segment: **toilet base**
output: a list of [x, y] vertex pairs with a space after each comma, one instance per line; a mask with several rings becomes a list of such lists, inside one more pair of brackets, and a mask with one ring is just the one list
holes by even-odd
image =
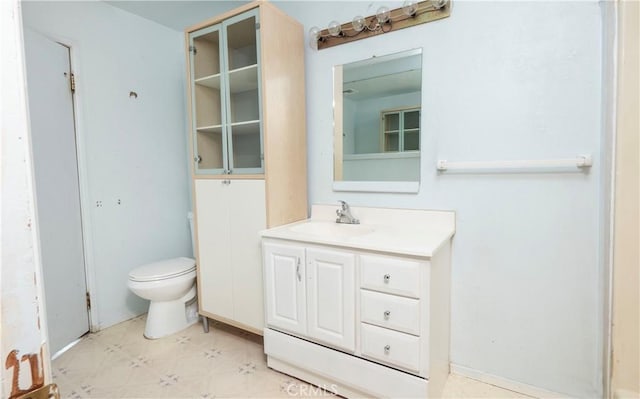
[[195, 284], [186, 295], [178, 300], [170, 301], [151, 301], [149, 307], [144, 333], [144, 336], [149, 339], [158, 339], [173, 334], [182, 330], [197, 322], [198, 318], [191, 317], [188, 313], [188, 304], [196, 295], [196, 289]]

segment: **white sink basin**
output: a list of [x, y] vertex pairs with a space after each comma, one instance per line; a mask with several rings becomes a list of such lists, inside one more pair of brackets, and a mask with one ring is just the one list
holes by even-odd
[[373, 232], [374, 228], [370, 226], [358, 224], [344, 224], [332, 222], [309, 221], [309, 222], [296, 225], [290, 228], [291, 231], [298, 233], [319, 236], [346, 238], [359, 236]]

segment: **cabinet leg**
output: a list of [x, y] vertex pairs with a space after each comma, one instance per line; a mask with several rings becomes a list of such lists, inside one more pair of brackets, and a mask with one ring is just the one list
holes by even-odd
[[201, 316], [201, 317], [203, 328], [204, 333], [208, 333], [209, 331], [209, 319], [205, 316]]

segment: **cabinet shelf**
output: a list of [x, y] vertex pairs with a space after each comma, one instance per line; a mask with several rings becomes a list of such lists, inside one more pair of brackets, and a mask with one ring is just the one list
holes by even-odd
[[257, 64], [252, 65], [240, 68], [229, 71], [228, 78], [229, 76], [229, 87], [231, 93], [238, 93], [253, 90], [257, 90], [258, 87]]
[[[260, 127], [259, 126], [260, 120], [253, 120], [249, 121], [245, 121], [232, 123], [231, 126], [234, 135], [252, 134], [260, 132], [256, 129]], [[212, 125], [210, 126], [204, 126], [196, 127], [196, 131], [204, 133], [211, 133], [222, 134], [222, 125]]]
[[209, 126], [204, 126], [198, 127], [196, 128], [198, 132], [209, 133], [218, 133], [218, 134], [222, 133], [222, 125], [213, 125]]
[[215, 89], [220, 89], [220, 74], [218, 73], [219, 74], [215, 74], [199, 78], [194, 80], [194, 83], [197, 85], [203, 86]]
[[233, 134], [236, 135], [255, 134], [259, 133], [259, 126], [260, 120], [253, 120], [251, 121], [247, 121], [232, 123], [231, 126]]

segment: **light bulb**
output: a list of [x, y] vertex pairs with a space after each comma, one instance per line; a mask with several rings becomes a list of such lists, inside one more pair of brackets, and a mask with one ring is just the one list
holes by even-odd
[[429, 0], [432, 7], [436, 9], [440, 9], [440, 8], [444, 7], [447, 2], [447, 0]]
[[389, 8], [385, 6], [382, 6], [377, 10], [376, 17], [379, 24], [383, 24], [387, 22], [389, 20], [390, 14]]
[[337, 21], [334, 20], [329, 23], [328, 28], [329, 33], [333, 36], [339, 36], [341, 32], [341, 24]]
[[352, 26], [355, 31], [359, 32], [363, 30], [365, 25], [365, 20], [363, 16], [359, 15], [353, 18], [352, 22]]
[[314, 26], [309, 29], [309, 35], [310, 41], [313, 40], [317, 41], [320, 37], [321, 30], [319, 27], [315, 26]]
[[318, 40], [313, 38], [314, 37], [309, 37], [309, 41], [308, 43], [310, 48], [314, 50], [318, 50]]
[[404, 14], [408, 16], [414, 16], [416, 12], [418, 7], [417, 0], [407, 0], [405, 1], [404, 1], [402, 9]]

